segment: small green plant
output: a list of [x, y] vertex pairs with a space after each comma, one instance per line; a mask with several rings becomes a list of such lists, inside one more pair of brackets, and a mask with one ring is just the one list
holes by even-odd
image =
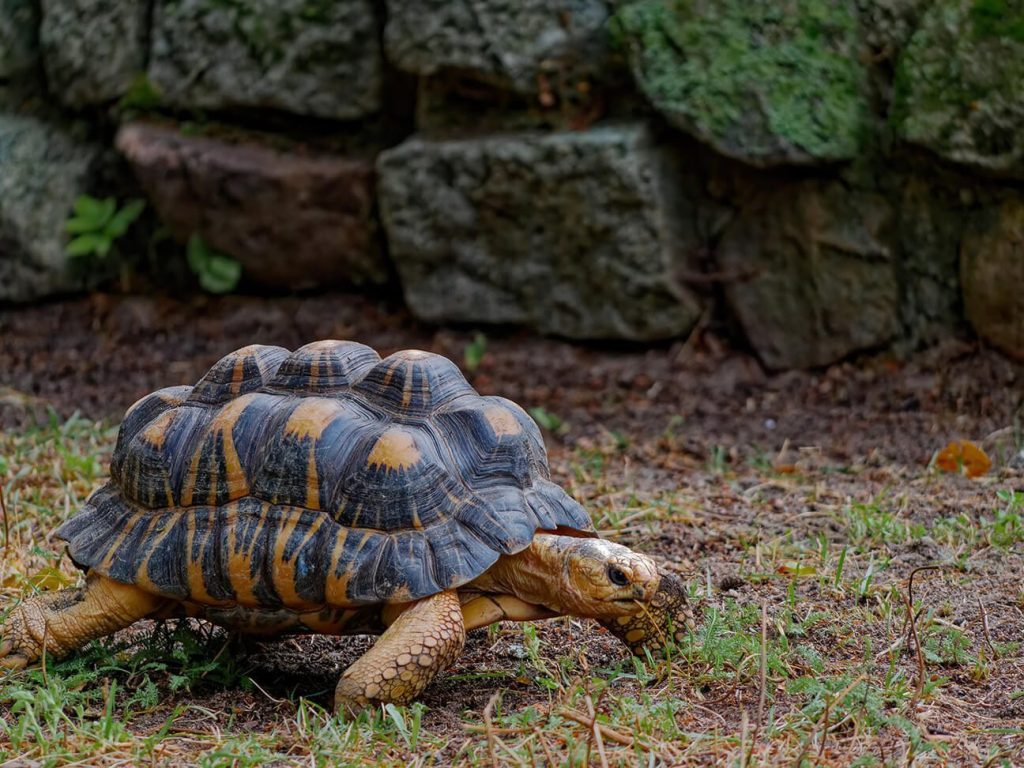
[[229, 293], [236, 288], [241, 276], [241, 264], [234, 259], [218, 252], [209, 247], [199, 234], [193, 234], [188, 241], [187, 250], [187, 258], [190, 269], [197, 277], [202, 288], [211, 293], [220, 294]]
[[139, 74], [132, 82], [118, 103], [118, 107], [122, 110], [143, 111], [153, 110], [160, 106], [161, 100], [161, 92], [145, 74]]
[[487, 338], [485, 334], [477, 332], [474, 336], [472, 341], [465, 346], [463, 355], [464, 357], [464, 366], [467, 372], [474, 373], [479, 367], [487, 348]]
[[548, 431], [556, 434], [565, 431], [568, 427], [559, 417], [541, 406], [536, 406], [528, 410], [529, 414], [540, 427]]
[[88, 195], [81, 195], [74, 201], [73, 214], [65, 223], [65, 230], [73, 236], [65, 248], [68, 256], [77, 258], [91, 256], [105, 260], [111, 253], [118, 239], [123, 236], [145, 208], [145, 201], [138, 199], [128, 200], [120, 209], [113, 197], [98, 199]]

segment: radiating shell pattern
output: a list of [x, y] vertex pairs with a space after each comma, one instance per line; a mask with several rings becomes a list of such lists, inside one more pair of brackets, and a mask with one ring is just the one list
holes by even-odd
[[420, 351], [399, 352], [382, 360], [371, 348], [353, 342], [321, 340], [290, 353], [280, 347], [254, 345], [225, 356], [195, 385], [166, 388], [144, 397], [128, 410], [119, 434], [108, 483], [91, 497], [81, 512], [58, 529], [76, 564], [170, 598], [208, 605], [300, 610], [326, 605], [343, 607], [412, 600], [465, 584], [486, 570], [502, 554], [523, 550], [538, 529], [593, 530], [587, 512], [549, 479], [546, 453], [536, 424], [515, 404], [501, 397], [480, 397], [449, 359]]

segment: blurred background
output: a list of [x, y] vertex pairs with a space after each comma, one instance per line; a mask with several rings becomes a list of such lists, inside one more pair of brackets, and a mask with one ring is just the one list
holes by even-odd
[[[801, 429], [745, 400], [751, 388], [795, 389], [794, 407], [813, 408], [812, 389], [832, 406], [871, 398], [856, 383], [865, 376], [891, 411], [916, 412], [930, 403], [994, 428], [1015, 419], [1018, 397], [990, 384], [1016, 381], [1012, 358], [1024, 358], [1024, 16], [1001, 0], [797, 0], [785, 3], [565, 0], [547, 2], [459, 1], [0, 0], [0, 378], [6, 385], [0, 406], [7, 422], [34, 421], [40, 408], [110, 417], [156, 385], [194, 381], [219, 355], [248, 342], [296, 345], [323, 336], [354, 337], [383, 349], [423, 345], [454, 357], [482, 388], [546, 404], [568, 386], [595, 393], [593, 407], [623, 420], [622, 399], [666, 400], [676, 416], [699, 417], [705, 402], [720, 401], [726, 419], [749, 407], [769, 444], [801, 436]], [[901, 440], [887, 423], [882, 445]]]
[[157, 386], [194, 381], [225, 352], [253, 341], [294, 347], [319, 337], [352, 337], [389, 351], [414, 345], [455, 358], [479, 387], [551, 412], [551, 437], [660, 432], [674, 419], [687, 421], [704, 454], [724, 444], [731, 455], [795, 440], [853, 454], [876, 449], [891, 459], [924, 463], [945, 437], [986, 435], [1018, 422], [1017, 364], [1024, 351], [1024, 16], [1002, 0], [795, 0], [783, 4], [662, 0], [458, 1], [0, 0], [0, 413], [6, 423], [32, 423], [48, 412], [115, 418], [134, 400]]

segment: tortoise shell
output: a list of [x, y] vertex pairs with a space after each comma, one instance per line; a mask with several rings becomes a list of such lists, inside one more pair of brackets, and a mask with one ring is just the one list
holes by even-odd
[[353, 342], [320, 340], [291, 353], [279, 347], [252, 345], [225, 356], [193, 387], [170, 387], [145, 396], [127, 411], [119, 433], [111, 467], [111, 480], [57, 531], [77, 565], [171, 598], [209, 605], [301, 609], [325, 605], [352, 606], [417, 599], [467, 583], [488, 569], [500, 555], [525, 549], [538, 529], [593, 533], [587, 512], [550, 479], [545, 450], [537, 425], [521, 408], [504, 398], [479, 396], [449, 359], [421, 351], [401, 351], [382, 360], [371, 348]]

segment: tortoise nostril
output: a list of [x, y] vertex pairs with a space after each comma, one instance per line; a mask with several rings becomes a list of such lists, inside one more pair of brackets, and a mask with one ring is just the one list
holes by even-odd
[[625, 586], [629, 584], [629, 580], [626, 574], [622, 570], [615, 566], [610, 566], [608, 570], [608, 577], [612, 583], [618, 586]]

